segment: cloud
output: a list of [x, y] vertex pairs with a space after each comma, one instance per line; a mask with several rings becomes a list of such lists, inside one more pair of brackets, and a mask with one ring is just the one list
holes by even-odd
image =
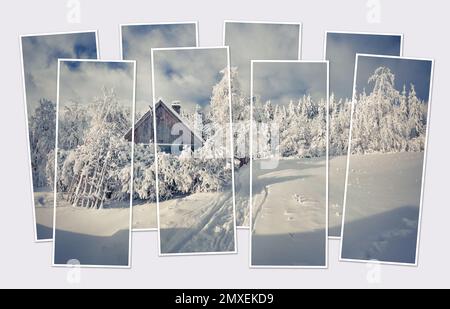
[[330, 63], [330, 93], [334, 93], [338, 99], [345, 98], [352, 98], [356, 53], [375, 54], [399, 56], [401, 51], [401, 35], [380, 35], [362, 34], [340, 33], [327, 33], [326, 58]]
[[105, 87], [108, 89], [114, 88], [117, 97], [120, 104], [132, 111], [133, 102], [134, 66], [132, 63], [115, 62], [93, 62], [83, 61], [77, 62], [67, 61], [61, 62], [60, 81], [60, 107], [73, 104], [75, 102], [81, 105], [86, 105], [92, 103], [94, 98], [102, 95], [102, 88]]
[[57, 85], [57, 68], [58, 58], [76, 58], [93, 59], [97, 58], [97, 45], [95, 32], [87, 32], [83, 33], [78, 33], [23, 37], [22, 41], [23, 59], [27, 101], [27, 109], [31, 116], [40, 99], [46, 98], [56, 103]]
[[173, 50], [160, 50], [154, 52], [155, 95], [156, 99], [161, 98], [167, 103], [178, 100], [182, 102], [182, 108], [192, 110], [197, 104], [204, 108], [208, 107], [213, 88], [220, 80], [222, 76], [219, 72], [228, 67], [227, 52], [227, 48], [215, 48], [213, 49], [195, 49]]
[[184, 24], [143, 25], [128, 25], [122, 26], [122, 39], [123, 59], [137, 61], [136, 101], [136, 111], [140, 113], [146, 112], [152, 104], [151, 75], [151, 48], [158, 48], [183, 47], [195, 47], [197, 36], [195, 23], [186, 23]]
[[297, 24], [239, 23], [226, 23], [225, 28], [225, 45], [230, 47], [231, 67], [238, 67], [239, 73], [239, 81], [244, 94], [250, 95], [250, 74], [251, 60], [297, 60], [299, 55], [301, 25]]
[[289, 63], [254, 63], [254, 95], [259, 96], [263, 102], [270, 100], [273, 104], [286, 105], [292, 100], [297, 100], [305, 95], [311, 95], [314, 100], [326, 99], [327, 93], [327, 65], [324, 63], [308, 63], [293, 62]]
[[373, 84], [368, 84], [369, 77], [373, 74], [376, 69], [380, 67], [388, 67], [395, 76], [395, 88], [401, 92], [405, 84], [408, 91], [411, 84], [414, 84], [417, 96], [424, 101], [428, 102], [430, 91], [430, 87], [432, 63], [431, 61], [380, 57], [360, 56], [358, 62], [357, 79], [356, 84], [357, 92], [360, 93], [365, 89], [368, 94], [373, 90]]

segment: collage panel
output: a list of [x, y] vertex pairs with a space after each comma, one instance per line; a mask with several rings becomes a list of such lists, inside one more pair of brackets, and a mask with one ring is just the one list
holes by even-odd
[[126, 268], [130, 266], [131, 242], [131, 225], [132, 211], [131, 207], [133, 142], [126, 138], [126, 133], [133, 124], [135, 89], [135, 61], [98, 61], [59, 59], [59, 69], [57, 110], [57, 153], [54, 157], [55, 177], [53, 182], [54, 190], [54, 225], [53, 266], [112, 267]]
[[[135, 189], [133, 193], [133, 231], [144, 231], [157, 230], [157, 212], [156, 195], [148, 195], [148, 186], [155, 186], [156, 179], [149, 181], [146, 174], [154, 163], [154, 148], [152, 144], [153, 134], [152, 128], [143, 126], [147, 119], [152, 117], [153, 102], [152, 87], [151, 56], [151, 48], [159, 48], [194, 47], [198, 46], [198, 27], [197, 22], [178, 22], [174, 23], [134, 24], [125, 24], [120, 26], [121, 40], [121, 51], [123, 60], [136, 60], [136, 105], [135, 124], [136, 130], [134, 164], [134, 183]], [[127, 133], [128, 140], [132, 137], [131, 128]]]
[[329, 234], [331, 238], [340, 238], [343, 212], [343, 204], [345, 189], [345, 177], [348, 147], [349, 142], [348, 140], [351, 116], [351, 106], [353, 91], [353, 84], [355, 64], [355, 58], [357, 53], [397, 56], [402, 56], [403, 40], [403, 35], [399, 34], [388, 34], [345, 32], [327, 32], [325, 40], [325, 59], [329, 61], [330, 69], [330, 113], [329, 117], [330, 127], [330, 131], [329, 190]]
[[152, 49], [154, 112], [142, 125], [154, 128], [156, 160], [155, 169], [148, 172], [148, 177], [157, 177], [156, 192], [148, 192], [156, 195], [158, 203], [158, 218], [160, 255], [218, 254], [229, 253], [236, 253], [236, 235], [234, 193], [234, 169], [233, 144], [231, 130], [231, 89], [229, 59], [229, 51], [227, 47], [205, 48]]
[[234, 149], [235, 156], [238, 161], [238, 169], [236, 173], [235, 183], [237, 227], [248, 228], [250, 219], [249, 215], [250, 211], [250, 157], [249, 153], [250, 143], [250, 88], [251, 82], [250, 77], [252, 60], [299, 60], [301, 53], [301, 43], [302, 27], [301, 23], [271, 22], [245, 21], [224, 21], [224, 45], [230, 47], [230, 54], [232, 98], [232, 106]]
[[52, 184], [55, 147], [56, 121], [57, 77], [58, 58], [91, 59], [97, 59], [99, 55], [97, 43], [97, 31], [88, 31], [86, 32], [73, 32], [48, 34], [26, 35], [20, 37], [24, 88], [25, 106], [27, 118], [26, 126], [28, 139], [29, 165], [31, 181], [32, 205], [34, 221], [35, 240], [39, 242], [53, 240], [53, 189]]
[[328, 204], [327, 195], [328, 167], [327, 163], [328, 109], [328, 62], [290, 61], [252, 61], [252, 118], [251, 177], [251, 229], [250, 244], [251, 248], [250, 267], [257, 268], [327, 268], [328, 252]]
[[341, 246], [341, 259], [345, 261], [358, 261], [362, 262], [375, 261], [382, 263], [408, 265], [417, 265], [417, 257], [425, 171], [433, 71], [433, 60], [369, 55], [357, 55], [357, 63], [355, 71], [355, 90], [352, 107], [350, 144], [346, 176], [346, 193], [344, 203], [344, 215]]

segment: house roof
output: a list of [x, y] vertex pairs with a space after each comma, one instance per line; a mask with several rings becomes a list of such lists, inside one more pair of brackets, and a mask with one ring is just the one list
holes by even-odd
[[[198, 135], [182, 117], [172, 108], [166, 104], [160, 99], [155, 105], [155, 110], [159, 107], [161, 106], [167, 109], [173, 116], [177, 118], [177, 120], [181, 123], [186, 127], [187, 127], [189, 131], [193, 133], [196, 138], [203, 143], [204, 143], [204, 141], [202, 137]], [[149, 109], [135, 124], [134, 128], [138, 127], [139, 126], [148, 119], [148, 118], [153, 116], [152, 109]], [[131, 140], [132, 128], [130, 128], [124, 137], [127, 139]]]

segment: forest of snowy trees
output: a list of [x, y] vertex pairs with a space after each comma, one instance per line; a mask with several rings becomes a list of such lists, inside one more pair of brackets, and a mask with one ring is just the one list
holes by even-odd
[[[428, 104], [417, 97], [414, 85], [410, 85], [408, 90], [405, 84], [401, 92], [395, 89], [395, 76], [389, 68], [379, 67], [369, 79], [368, 83], [373, 85], [373, 91], [368, 95], [364, 91], [357, 96], [353, 115], [352, 152], [360, 154], [369, 153], [408, 152], [424, 151]], [[282, 157], [320, 157], [326, 155], [326, 102], [322, 100], [318, 102], [313, 100], [310, 96], [305, 96], [297, 101], [292, 101], [285, 105], [273, 106], [270, 101], [263, 103], [258, 97], [254, 98], [253, 117], [257, 124], [269, 124], [273, 128], [278, 128], [276, 153]], [[348, 100], [336, 101], [333, 93], [330, 97], [329, 108], [330, 129], [329, 150], [331, 156], [347, 155], [352, 103]], [[259, 158], [269, 155], [264, 151], [270, 148], [260, 142], [273, 143], [269, 129], [263, 130], [264, 126], [257, 125], [258, 135], [264, 134], [263, 138], [258, 136], [258, 141], [254, 146], [254, 155]]]
[[388, 67], [380, 67], [373, 73], [368, 82], [374, 85], [373, 91], [368, 95], [364, 91], [360, 94], [356, 98], [352, 129], [352, 152], [360, 154], [369, 153], [416, 152], [424, 151], [427, 122], [428, 102], [422, 101], [417, 97], [414, 85], [411, 84], [408, 91], [405, 84], [401, 93], [395, 89], [395, 76]]
[[[352, 143], [352, 153], [356, 154], [373, 153], [414, 152], [424, 151], [427, 121], [428, 104], [417, 97], [414, 85], [403, 85], [401, 92], [395, 89], [395, 76], [388, 67], [379, 67], [369, 79], [368, 84], [373, 84], [373, 90], [369, 95], [364, 92], [357, 94], [353, 118]], [[331, 156], [338, 156], [347, 155], [348, 151], [352, 102], [348, 99], [337, 101], [332, 93], [330, 97], [329, 114], [330, 120], [329, 151]]]
[[[131, 180], [131, 145], [124, 137], [130, 126], [130, 111], [120, 106], [113, 90], [103, 89], [103, 95], [95, 99], [91, 105], [83, 106], [75, 103], [60, 108], [58, 123], [58, 165], [56, 181], [57, 192], [62, 193], [71, 205], [97, 209], [105, 207], [108, 202], [125, 200], [129, 197]], [[212, 91], [211, 102], [207, 112], [199, 114], [197, 110], [190, 114], [183, 115], [192, 122], [200, 116], [201, 122], [198, 128], [205, 141], [204, 146], [193, 153], [190, 148], [185, 148], [181, 154], [169, 154], [158, 151], [158, 184], [160, 201], [177, 196], [199, 192], [212, 192], [219, 191], [231, 184], [232, 179], [231, 158], [226, 136], [229, 130], [228, 72], [224, 69], [221, 80]], [[133, 198], [156, 202], [156, 178], [154, 144], [136, 144], [134, 151], [134, 187]], [[54, 151], [49, 149], [43, 156], [45, 181], [49, 185], [54, 185]]]
[[[258, 130], [258, 135], [262, 134], [267, 136], [266, 138], [258, 136], [258, 143], [254, 144], [254, 150], [253, 155], [259, 158], [268, 156], [265, 150], [269, 148], [264, 145], [264, 140], [268, 143], [273, 143], [273, 134], [277, 137], [275, 153], [281, 157], [296, 157], [300, 158], [315, 157], [321, 157], [326, 155], [326, 128], [327, 108], [325, 99], [317, 101], [312, 99], [311, 96], [304, 96], [295, 102], [291, 101], [286, 105], [274, 105], [269, 101], [261, 103], [259, 99], [255, 98], [253, 113], [253, 117], [257, 125], [255, 126]], [[272, 124], [270, 129], [264, 130], [265, 127], [257, 124]], [[277, 130], [277, 132], [272, 131]]]
[[[87, 207], [101, 208], [106, 200], [125, 200], [130, 194], [131, 169], [131, 144], [125, 140], [124, 135], [130, 128], [130, 110], [119, 105], [113, 90], [104, 89], [103, 94], [89, 105], [83, 106], [75, 103], [61, 107], [58, 126], [58, 172], [56, 185], [59, 192], [64, 192], [70, 204]], [[374, 86], [370, 95], [364, 91], [357, 95], [353, 117], [352, 153], [420, 152], [424, 150], [428, 104], [417, 97], [414, 85], [404, 86], [402, 92], [395, 89], [395, 75], [387, 68], [380, 66], [367, 81]], [[227, 134], [229, 127], [228, 70], [224, 70], [220, 81], [212, 91], [210, 107], [204, 112], [199, 112], [199, 106], [191, 113], [184, 112], [183, 117], [205, 140], [204, 146], [194, 153], [187, 148], [179, 155], [162, 153], [158, 154], [159, 195], [162, 200], [185, 194], [220, 191], [231, 183], [231, 161]], [[254, 150], [255, 158], [262, 158], [268, 155], [269, 144], [277, 137], [276, 150], [277, 156], [302, 158], [326, 156], [326, 130], [327, 108], [325, 99], [316, 101], [310, 96], [305, 96], [297, 100], [274, 106], [270, 101], [263, 102], [255, 96], [253, 115], [259, 135]], [[34, 187], [49, 187], [54, 185], [54, 156], [55, 134], [55, 104], [47, 100], [41, 100], [30, 120], [31, 161]], [[133, 198], [156, 201], [156, 175], [154, 157], [154, 145], [135, 145], [134, 186]], [[231, 76], [234, 131], [233, 130], [235, 158], [248, 158], [249, 126], [249, 99], [242, 95], [237, 78], [237, 69], [231, 69]], [[330, 155], [346, 155], [350, 123], [351, 105], [350, 101], [337, 101], [330, 95]], [[278, 131], [261, 130], [261, 124], [267, 124]]]

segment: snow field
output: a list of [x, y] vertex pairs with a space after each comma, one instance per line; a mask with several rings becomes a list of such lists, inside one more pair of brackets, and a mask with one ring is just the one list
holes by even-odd
[[375, 154], [371, 155], [353, 155], [350, 159], [349, 177], [342, 249], [342, 258], [346, 259], [367, 260], [374, 260], [389, 262], [414, 264], [416, 260], [416, 248], [418, 233], [419, 213], [421, 197], [423, 158], [424, 153]]
[[208, 193], [200, 193], [191, 195], [183, 198], [162, 202], [159, 207], [160, 225], [160, 245], [162, 254], [195, 253], [230, 252], [235, 251], [235, 227], [233, 211], [232, 195], [231, 191]]
[[274, 170], [263, 170], [258, 168], [258, 161], [254, 161], [253, 188], [253, 204], [252, 253], [251, 260], [253, 266], [276, 266], [313, 267], [326, 265], [326, 244], [327, 240], [326, 229], [326, 186], [325, 159], [290, 159], [280, 161], [279, 166]]

